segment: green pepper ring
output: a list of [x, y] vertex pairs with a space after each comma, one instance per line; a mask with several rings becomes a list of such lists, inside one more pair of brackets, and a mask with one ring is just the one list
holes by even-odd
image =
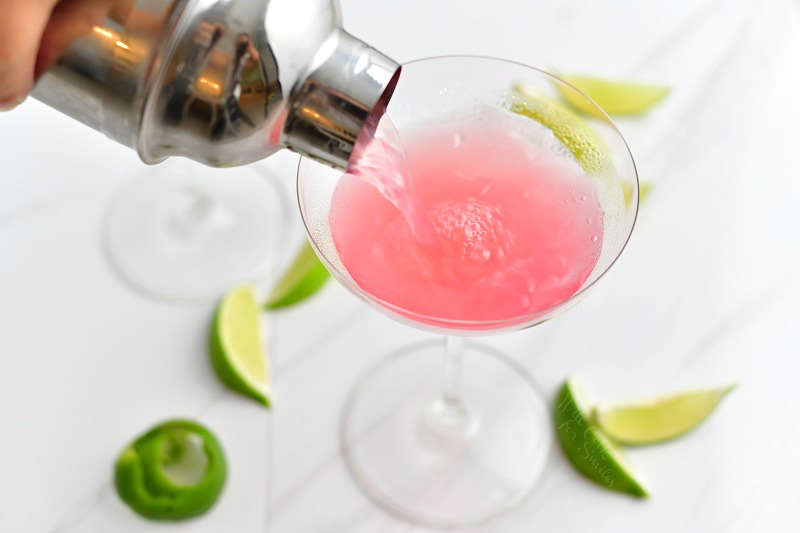
[[[221, 492], [226, 480], [227, 468], [223, 451], [217, 439], [208, 429], [192, 421], [177, 419], [159, 424], [140, 436], [120, 454], [115, 466], [115, 485], [120, 498], [139, 514], [147, 518], [157, 520], [181, 520], [203, 514], [214, 505]], [[168, 439], [192, 434], [199, 436], [202, 440], [207, 463], [203, 477], [198, 483], [191, 485], [177, 484], [167, 477], [162, 468], [168, 448]]]

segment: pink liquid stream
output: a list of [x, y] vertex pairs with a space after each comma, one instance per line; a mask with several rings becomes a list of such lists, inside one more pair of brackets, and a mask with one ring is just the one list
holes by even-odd
[[515, 118], [496, 110], [415, 131], [401, 147], [392, 127], [379, 127], [373, 139], [356, 149], [349, 172], [343, 175], [334, 192], [329, 218], [334, 245], [346, 270], [362, 290], [420, 321], [502, 321], [532, 315], [568, 300], [584, 283], [596, 265], [602, 248], [603, 213], [594, 185], [577, 164], [540, 147], [512, 126]]

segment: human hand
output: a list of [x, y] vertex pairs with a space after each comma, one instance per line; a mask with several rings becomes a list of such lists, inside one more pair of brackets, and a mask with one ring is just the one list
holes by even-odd
[[58, 58], [74, 39], [84, 34], [110, 14], [122, 20], [133, 0], [0, 0], [0, 110], [12, 109], [21, 103], [29, 93], [39, 75]]

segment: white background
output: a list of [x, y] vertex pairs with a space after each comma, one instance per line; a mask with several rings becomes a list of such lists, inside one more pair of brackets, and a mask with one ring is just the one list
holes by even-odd
[[[653, 494], [649, 501], [636, 501], [585, 482], [555, 450], [537, 491], [522, 506], [479, 531], [707, 532], [800, 531], [796, 480], [800, 478], [799, 341], [791, 334], [800, 322], [797, 275], [800, 264], [800, 125], [800, 9], [791, 0], [638, 1], [453, 0], [343, 1], [346, 28], [400, 61], [446, 53], [478, 53], [504, 57], [547, 68], [653, 81], [673, 87], [668, 100], [644, 119], [619, 122], [638, 162], [641, 178], [655, 184], [626, 253], [593, 293], [570, 313], [532, 330], [490, 338], [485, 341], [517, 357], [551, 395], [567, 374], [581, 377], [598, 398], [612, 400], [733, 381], [741, 384], [707, 423], [686, 439], [629, 453]], [[305, 305], [268, 318], [276, 405], [270, 413], [220, 387], [206, 363], [204, 336], [212, 305], [170, 305], [143, 297], [119, 281], [108, 267], [101, 246], [101, 221], [112, 195], [142, 169], [134, 153], [32, 101], [0, 119], [0, 532], [75, 532], [88, 533], [165, 531], [274, 533], [427, 531], [392, 520], [365, 499], [350, 480], [337, 453], [336, 426], [345, 394], [362, 369], [399, 345], [426, 336], [376, 314], [334, 283]], [[128, 439], [158, 420], [176, 415], [195, 416], [217, 430], [228, 452], [231, 478], [221, 501], [205, 518], [178, 526], [149, 525], [120, 505], [109, 486], [112, 461]], [[291, 189], [295, 156], [283, 153], [265, 162]]]

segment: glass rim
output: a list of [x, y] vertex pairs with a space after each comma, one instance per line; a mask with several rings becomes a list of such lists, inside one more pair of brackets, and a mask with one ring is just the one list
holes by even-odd
[[585, 93], [570, 83], [553, 74], [536, 67], [517, 61], [486, 55], [458, 54], [446, 54], [415, 59], [401, 64], [402, 68], [419, 63], [445, 59], [464, 59], [483, 60], [517, 66], [530, 71], [534, 71], [578, 93], [601, 112], [606, 123], [621, 140], [632, 166], [635, 190], [632, 220], [618, 250], [607, 266], [591, 282], [587, 283], [565, 300], [540, 310], [519, 316], [489, 320], [471, 320], [444, 318], [418, 313], [384, 300], [369, 293], [360, 287], [347, 272], [341, 272], [322, 251], [309, 226], [308, 217], [302, 201], [300, 183], [303, 164], [309, 162], [320, 164], [307, 157], [301, 156], [297, 163], [296, 180], [297, 201], [307, 238], [316, 254], [334, 278], [361, 299], [383, 311], [390, 311], [393, 317], [399, 316], [414, 321], [415, 325], [421, 327], [433, 327], [437, 329], [453, 329], [457, 332], [472, 329], [485, 331], [489, 330], [520, 329], [534, 326], [546, 321], [559, 311], [564, 309], [579, 299], [603, 277], [617, 261], [627, 247], [638, 218], [639, 202], [639, 182], [638, 171], [635, 160], [626, 139], [605, 111]]

